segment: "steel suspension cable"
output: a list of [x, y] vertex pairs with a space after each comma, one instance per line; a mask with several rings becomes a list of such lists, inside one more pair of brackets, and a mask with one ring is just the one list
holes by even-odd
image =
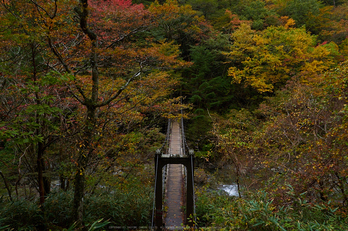
[[166, 144], [167, 144], [169, 140], [170, 132], [171, 128], [170, 130], [171, 124], [171, 119], [168, 119], [167, 130], [166, 136], [162, 146], [161, 146], [160, 150], [162, 150]]
[[193, 155], [194, 154], [190, 155], [191, 161], [191, 167], [192, 181], [193, 199], [193, 208], [194, 212], [193, 216], [194, 222], [194, 228], [196, 224], [197, 224], [196, 219], [196, 214], [195, 201], [195, 197], [194, 182], [194, 171], [193, 166], [194, 168], [193, 163]]
[[[194, 174], [193, 157], [193, 153], [190, 153], [190, 150], [188, 145], [186, 141], [186, 138], [184, 130], [183, 114], [183, 110], [181, 108], [181, 122], [182, 136], [182, 140], [183, 150], [186, 150], [185, 149], [185, 147], [189, 150], [189, 154], [191, 159], [191, 172], [192, 182], [193, 196], [192, 194], [193, 200], [193, 208], [194, 212], [193, 217], [195, 226], [197, 224], [196, 219], [196, 215], [195, 198], [194, 181]], [[185, 153], [185, 151], [184, 151], [184, 155]], [[189, 172], [188, 174], [190, 174]]]
[[181, 147], [183, 151], [182, 152], [184, 153], [181, 153], [185, 156], [186, 155], [185, 148], [185, 144], [184, 146], [185, 142], [185, 137], [184, 128], [183, 121], [183, 117], [181, 117], [181, 130], [182, 136], [181, 134], [182, 139], [181, 144], [182, 142], [181, 146], [183, 147]]
[[[155, 175], [155, 182], [154, 189], [153, 204], [152, 215], [151, 226], [151, 230], [155, 229], [154, 228], [154, 224], [155, 206], [156, 188], [157, 184], [158, 166], [158, 155], [156, 155], [156, 159], [155, 170], [156, 168]], [[170, 129], [171, 121], [172, 120], [168, 119], [167, 129], [167, 133], [164, 141], [160, 149], [157, 150], [159, 155], [161, 152], [161, 151], [168, 142], [170, 133]]]

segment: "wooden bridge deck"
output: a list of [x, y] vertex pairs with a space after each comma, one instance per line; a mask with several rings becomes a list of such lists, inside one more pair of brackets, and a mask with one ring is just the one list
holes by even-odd
[[[183, 230], [182, 224], [184, 223], [184, 215], [182, 207], [183, 203], [183, 167], [181, 164], [168, 164], [168, 170], [166, 190], [166, 195], [165, 204], [166, 208], [165, 223], [166, 230]], [[182, 140], [180, 126], [178, 122], [173, 122], [171, 131], [169, 147], [169, 154], [178, 154], [181, 156], [183, 155], [182, 150]]]

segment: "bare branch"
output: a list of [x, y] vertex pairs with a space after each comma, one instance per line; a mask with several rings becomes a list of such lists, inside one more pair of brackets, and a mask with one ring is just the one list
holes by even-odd
[[[50, 37], [48, 37], [48, 39], [49, 45], [51, 49], [56, 56], [57, 57], [67, 73], [72, 74], [72, 72], [69, 67], [65, 62], [63, 59], [63, 58], [59, 52], [56, 48], [52, 43], [52, 41]], [[80, 94], [81, 94], [84, 100], [81, 100], [77, 95], [73, 93], [70, 86], [66, 84], [66, 85], [69, 89], [73, 95], [74, 98], [80, 102], [80, 103], [85, 104], [86, 98], [86, 97], [84, 93], [80, 87], [76, 84], [75, 85], [75, 86]]]
[[42, 17], [40, 10], [38, 9], [40, 9], [45, 12], [46, 15], [51, 19], [52, 19], [56, 16], [57, 8], [57, 0], [55, 0], [55, 11], [52, 17], [49, 13], [48, 11], [41, 6], [35, 1], [34, 0], [30, 0], [30, 2], [31, 2], [37, 7], [38, 11]]
[[120, 38], [114, 41], [109, 45], [105, 48], [111, 48], [113, 47], [118, 43], [124, 40], [130, 36], [131, 35], [135, 34], [139, 32], [145, 31], [146, 26], [145, 28], [145, 26], [140, 26], [142, 27], [139, 27], [131, 31], [127, 34], [123, 35], [120, 36]]
[[107, 100], [96, 105], [96, 107], [102, 107], [109, 104], [110, 103], [118, 97], [127, 87], [132, 81], [142, 73], [142, 69], [141, 69], [136, 73], [132, 76], [132, 77], [128, 79], [126, 83], [116, 92], [116, 94]]
[[59, 52], [56, 48], [52, 43], [52, 41], [50, 37], [48, 35], [47, 39], [48, 37], [48, 42], [51, 49], [56, 56], [59, 60], [60, 62], [63, 66], [67, 73], [68, 72], [70, 74], [72, 73], [68, 66], [63, 59], [63, 58]]

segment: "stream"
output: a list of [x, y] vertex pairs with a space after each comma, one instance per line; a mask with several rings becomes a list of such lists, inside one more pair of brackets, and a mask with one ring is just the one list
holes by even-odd
[[238, 192], [238, 188], [237, 184], [225, 184], [227, 185], [223, 185], [219, 187], [219, 189], [225, 192], [230, 196], [237, 196], [237, 197], [239, 196]]

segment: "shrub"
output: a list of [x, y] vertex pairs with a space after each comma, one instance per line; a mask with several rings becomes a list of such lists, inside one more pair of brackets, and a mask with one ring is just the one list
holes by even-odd
[[[143, 226], [150, 225], [151, 217], [153, 193], [151, 187], [142, 187], [140, 191], [138, 187], [130, 186], [123, 190], [116, 189], [111, 193], [104, 193], [97, 195], [86, 195], [84, 206], [85, 211], [84, 222], [86, 226], [91, 228], [102, 227], [109, 223], [112, 225], [123, 226]], [[15, 230], [34, 230], [41, 229], [62, 230], [65, 228], [73, 227], [74, 222], [72, 218], [73, 195], [72, 191], [59, 191], [50, 193], [46, 199], [42, 211], [39, 207], [37, 201], [31, 201], [23, 199], [12, 202], [8, 202], [0, 201], [0, 230], [8, 228]]]
[[228, 204], [233, 203], [230, 201], [235, 199], [234, 198], [219, 194], [218, 192], [212, 191], [207, 191], [206, 192], [204, 188], [196, 192], [196, 199], [195, 203], [196, 207], [197, 225], [198, 227], [211, 226], [216, 219], [216, 215], [218, 211], [219, 210]]
[[48, 197], [47, 197], [43, 206], [45, 213], [45, 218], [48, 222], [49, 223], [49, 227], [55, 226], [67, 228], [69, 227], [69, 225], [73, 224], [72, 214], [73, 198], [73, 192], [71, 191], [56, 191], [51, 193], [50, 193]]
[[115, 190], [111, 193], [92, 196], [87, 199], [85, 203], [86, 207], [86, 222], [91, 222], [102, 218], [109, 221], [112, 225], [121, 226], [144, 226], [149, 225], [151, 218], [152, 203], [153, 197], [152, 188], [148, 187], [144, 187], [140, 190], [136, 187], [132, 187], [125, 190]]
[[23, 199], [12, 202], [7, 203], [3, 203], [3, 206], [0, 210], [0, 218], [2, 222], [1, 226], [8, 226], [15, 230], [36, 230], [36, 228], [43, 225], [43, 215], [37, 203]]
[[[269, 194], [262, 191], [255, 193], [245, 193], [243, 198], [233, 198], [228, 199], [224, 196], [205, 192], [198, 196], [197, 203], [197, 212], [198, 220], [204, 221], [207, 225], [218, 227], [223, 227], [227, 230], [317, 230], [345, 230], [348, 225], [348, 218], [337, 213], [337, 209], [333, 208], [329, 204], [312, 204], [303, 199], [304, 195], [292, 198], [288, 205], [280, 207], [275, 206], [272, 199]], [[294, 197], [291, 186], [287, 194]]]

